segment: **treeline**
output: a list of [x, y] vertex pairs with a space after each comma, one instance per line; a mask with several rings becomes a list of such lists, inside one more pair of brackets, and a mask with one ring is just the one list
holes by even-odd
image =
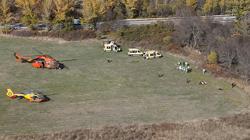
[[180, 47], [189, 47], [198, 50], [202, 53], [207, 57], [206, 63], [210, 65], [218, 65], [222, 68], [224, 72], [227, 72], [232, 75], [239, 76], [245, 79], [250, 83], [250, 47], [249, 49], [250, 41], [250, 23], [243, 19], [234, 24], [230, 24], [226, 25], [205, 22], [198, 18], [194, 18], [192, 19], [187, 19], [183, 20], [180, 24], [176, 26], [174, 31], [171, 37], [173, 43]]
[[[181, 20], [179, 24], [168, 23], [160, 22], [154, 25], [134, 26], [128, 27], [126, 26], [116, 31], [115, 37], [130, 45], [134, 47], [138, 46], [146, 49], [150, 49], [165, 50], [175, 53], [180, 53], [184, 55], [190, 56], [194, 54], [194, 50], [198, 51], [202, 55], [198, 59], [203, 62], [203, 66], [214, 72], [218, 74], [229, 74], [229, 76], [235, 76], [247, 80], [250, 84], [250, 24], [247, 20], [243, 19], [235, 23], [228, 24], [224, 25], [207, 21], [205, 21], [198, 17], [191, 17]], [[195, 54], [196, 60], [197, 58]]]
[[0, 0], [0, 23], [4, 24], [16, 22], [21, 22], [27, 25], [31, 25], [35, 24], [39, 22], [48, 23], [64, 23], [72, 20], [72, 18], [80, 18], [82, 22], [89, 23], [94, 23], [98, 21], [105, 21], [110, 20], [127, 18], [148, 17], [162, 17], [175, 15], [180, 16], [184, 15], [183, 9], [189, 9], [191, 15], [202, 15], [225, 14], [231, 14], [236, 15], [239, 19], [246, 14], [250, 9], [250, 0]]

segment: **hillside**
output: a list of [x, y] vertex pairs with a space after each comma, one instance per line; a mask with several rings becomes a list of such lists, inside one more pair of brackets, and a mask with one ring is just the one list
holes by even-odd
[[235, 139], [240, 140], [246, 140], [250, 138], [250, 113], [245, 113], [243, 114], [238, 114], [233, 116], [216, 119], [190, 121], [188, 122], [171, 123], [149, 124], [141, 124], [127, 125], [107, 126], [102, 128], [96, 129], [81, 129], [69, 131], [55, 133], [51, 133], [40, 135], [34, 135], [12, 136], [0, 137], [0, 139], [5, 140], [45, 140], [43, 139], [50, 140], [101, 140], [99, 139], [106, 140], [162, 140], [169, 139], [173, 140], [186, 139], [198, 140], [202, 139], [226, 140], [231, 140]]

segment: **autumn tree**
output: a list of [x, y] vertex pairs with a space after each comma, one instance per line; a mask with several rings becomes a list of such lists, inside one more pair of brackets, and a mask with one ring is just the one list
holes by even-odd
[[203, 8], [203, 13], [208, 14], [220, 14], [225, 7], [225, 1], [223, 0], [206, 0], [204, 5]]
[[186, 0], [186, 5], [189, 7], [193, 8], [193, 10], [196, 10], [197, 8], [197, 0]]
[[206, 0], [204, 5], [203, 8], [203, 12], [206, 14], [208, 14], [212, 11], [213, 7], [213, 0]]
[[124, 4], [125, 3], [128, 15], [130, 18], [133, 18], [139, 15], [139, 13], [142, 8], [141, 6], [140, 8], [141, 4], [141, 0], [124, 0]]
[[57, 23], [61, 23], [66, 21], [67, 19], [68, 13], [74, 9], [75, 4], [75, 0], [52, 0], [54, 1], [54, 5], [55, 7], [53, 11], [54, 11], [55, 17], [55, 22]]
[[142, 16], [147, 16], [151, 14], [148, 12], [149, 11], [150, 1], [151, 0], [143, 0], [142, 3]]
[[96, 22], [97, 19], [102, 16], [105, 12], [105, 0], [104, 2], [99, 0], [84, 0], [83, 3], [83, 17], [84, 15], [83, 21], [86, 22]]
[[242, 36], [243, 37], [250, 37], [250, 23], [249, 25], [248, 21], [245, 20], [241, 20], [235, 23], [237, 24], [233, 25], [236, 26], [234, 28], [234, 32], [238, 35]]
[[36, 11], [35, 12], [38, 2], [40, 1], [38, 0], [15, 0], [15, 3], [17, 7], [21, 9], [23, 17], [22, 18], [23, 23], [27, 24], [28, 25], [32, 25], [36, 23], [37, 23], [38, 19]]
[[8, 0], [0, 0], [0, 23], [4, 24], [4, 25], [8, 23], [13, 19], [12, 14], [10, 10], [10, 4]]
[[104, 20], [106, 20], [110, 21], [108, 20], [121, 19], [126, 18], [127, 13], [125, 4], [120, 0], [107, 0], [105, 3], [105, 8], [103, 12], [103, 15], [102, 19]]
[[43, 21], [45, 21], [47, 23], [51, 22], [50, 21], [51, 16], [52, 14], [53, 4], [53, 0], [43, 0], [42, 3], [42, 9], [41, 7]]
[[232, 9], [232, 14], [236, 15], [238, 19], [240, 19], [250, 11], [250, 0], [240, 0], [234, 1], [236, 0], [230, 0], [230, 2]]
[[219, 1], [220, 13], [225, 13], [226, 7], [226, 0], [221, 0]]

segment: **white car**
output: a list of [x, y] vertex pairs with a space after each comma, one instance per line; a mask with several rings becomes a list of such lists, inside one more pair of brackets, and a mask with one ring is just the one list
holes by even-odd
[[129, 48], [128, 51], [128, 56], [143, 56], [144, 53], [141, 51], [139, 50], [141, 49], [135, 48]]
[[107, 52], [111, 52], [112, 51], [116, 52], [120, 52], [123, 50], [113, 41], [107, 41], [109, 42], [104, 42], [104, 51]]
[[164, 56], [157, 51], [153, 50], [149, 51], [146, 51], [143, 56], [144, 56], [145, 59], [147, 59], [160, 58]]

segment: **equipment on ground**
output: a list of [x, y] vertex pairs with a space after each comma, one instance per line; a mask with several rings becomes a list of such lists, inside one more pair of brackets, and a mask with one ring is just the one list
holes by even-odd
[[234, 83], [231, 83], [232, 88], [236, 87], [237, 85], [237, 84], [233, 82]]
[[205, 81], [201, 81], [200, 80], [199, 85], [207, 85], [207, 82]]
[[36, 51], [40, 53], [41, 55], [25, 56], [23, 56], [15, 52], [14, 55], [16, 59], [17, 62], [26, 63], [31, 63], [32, 65], [32, 67], [36, 68], [40, 68], [57, 69], [61, 69], [65, 68], [65, 65], [62, 63], [58, 61], [54, 58], [48, 55], [44, 54], [43, 55], [40, 51], [36, 50]]
[[223, 90], [223, 88], [218, 88], [218, 90]]
[[113, 41], [107, 41], [109, 42], [104, 42], [104, 52], [109, 52], [113, 51], [116, 52], [121, 52], [122, 50], [120, 46], [118, 45]]
[[139, 50], [141, 49], [135, 48], [129, 48], [128, 51], [128, 56], [143, 56], [144, 53], [141, 51]]
[[178, 62], [177, 66], [177, 70], [183, 71], [183, 72], [187, 73], [192, 71], [192, 69], [189, 63], [187, 62]]
[[143, 56], [145, 60], [146, 59], [150, 59], [159, 58], [163, 57], [163, 55], [159, 53], [160, 52], [153, 50], [149, 50], [151, 51], [146, 51]]
[[203, 76], [206, 72], [208, 71], [206, 69], [202, 69]]
[[18, 98], [19, 99], [23, 99], [23, 98], [31, 102], [45, 102], [51, 100], [45, 95], [44, 95], [40, 92], [32, 90], [18, 93], [14, 93], [11, 89], [7, 89], [7, 93], [6, 94], [9, 98], [14, 99]]

